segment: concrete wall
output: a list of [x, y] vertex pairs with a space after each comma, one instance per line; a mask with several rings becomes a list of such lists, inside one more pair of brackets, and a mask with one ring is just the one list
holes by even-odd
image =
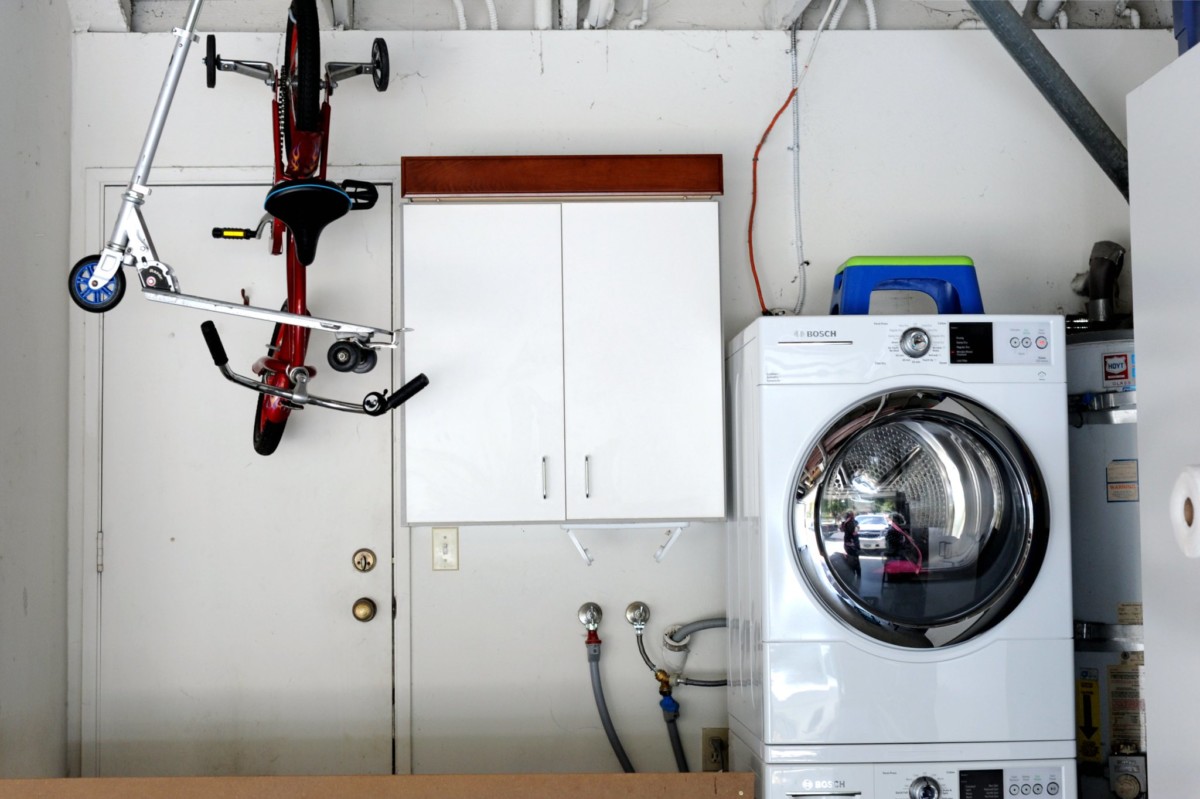
[[[788, 27], [802, 8], [801, 28], [814, 31], [833, 0], [743, 0], [654, 0], [649, 7], [645, 28], [679, 30], [712, 29], [756, 30]], [[351, 28], [367, 30], [430, 30], [458, 28], [458, 20], [452, 0], [421, 0], [415, 3], [392, 0], [352, 0]], [[877, 25], [882, 30], [950, 29], [979, 22], [964, 0], [876, 0]], [[202, 25], [205, 30], [267, 31], [276, 29], [291, 0], [207, 0]], [[1062, 7], [1072, 28], [1129, 28], [1131, 20], [1114, 16], [1115, 0], [1076, 0]], [[180, 23], [184, 10], [179, 0], [133, 0], [132, 31], [167, 31]], [[534, 0], [494, 0], [500, 30], [532, 29], [535, 25]], [[71, 0], [79, 15], [87, 17], [89, 5], [95, 25], [92, 30], [127, 30], [130, 26], [114, 27], [122, 18], [116, 0]], [[1133, 0], [1126, 5], [1137, 13], [1142, 28], [1172, 28], [1172, 9], [1169, 0]], [[623, 31], [643, 14], [643, 0], [594, 0], [597, 10], [611, 3], [614, 12], [607, 27]], [[840, 21], [840, 30], [867, 29], [868, 21], [865, 2], [850, 0]], [[468, 28], [488, 28], [490, 21], [485, 0], [462, 0]], [[592, 7], [588, 0], [577, 0], [576, 26], [561, 25], [561, 11], [572, 4], [564, 0], [553, 2], [552, 24], [556, 27], [581, 27]], [[1039, 20], [1035, 13], [1038, 2], [1011, 0], [1032, 27], [1049, 28], [1056, 23]], [[321, 8], [323, 23], [332, 27], [336, 21]]]
[[66, 271], [70, 265], [66, 234], [69, 217], [70, 29], [66, 0], [5, 4], [0, 20], [0, 70], [10, 88], [0, 126], [4, 154], [0, 161], [0, 241], [4, 241], [4, 288], [0, 295], [0, 478], [0, 777], [59, 776], [65, 773], [66, 712], [67, 452], [67, 322]]
[[[995, 312], [1051, 312], [1079, 307], [1068, 285], [1098, 238], [1129, 242], [1128, 206], [986, 31], [846, 32], [824, 37], [801, 93], [801, 200], [811, 314], [826, 308], [834, 270], [847, 257], [866, 254], [967, 254], [978, 261], [986, 308]], [[640, 768], [667, 771], [672, 765], [652, 684], [621, 614], [633, 598], [651, 603], [655, 639], [665, 624], [706, 617], [724, 609], [723, 531], [718, 524], [690, 528], [662, 565], [650, 559], [659, 536], [645, 532], [591, 533], [588, 543], [598, 563], [586, 568], [557, 526], [463, 528], [460, 535], [462, 570], [450, 577], [430, 573], [430, 529], [411, 530], [412, 684], [412, 727], [414, 771], [604, 770], [615, 766], [589, 700], [582, 628], [573, 619], [580, 602], [593, 599], [605, 607], [605, 684], [619, 728]], [[721, 200], [723, 328], [727, 339], [759, 313], [745, 249], [752, 150], [789, 89], [791, 65], [783, 32], [391, 32], [392, 88], [382, 102], [359, 88], [339, 89], [333, 134], [333, 163], [395, 165], [404, 156], [429, 154], [719, 152], [725, 156], [725, 195]], [[166, 35], [88, 35], [78, 36], [73, 173], [80, 182], [85, 167], [131, 165], [171, 41]], [[202, 89], [202, 66], [190, 63], [155, 166], [259, 166], [267, 164], [262, 87], [224, 76], [220, 93]], [[1166, 31], [1046, 32], [1045, 42], [1122, 136], [1125, 94], [1174, 58], [1174, 42]], [[797, 297], [790, 119], [785, 114], [761, 155], [756, 255], [769, 305], [790, 307]], [[701, 726], [724, 726], [724, 696], [697, 690], [684, 697], [683, 737], [695, 757]], [[278, 60], [279, 36], [263, 34], [222, 34], [218, 47], [225, 57]], [[324, 59], [361, 59], [375, 32], [337, 32], [322, 37]], [[697, 669], [719, 669], [725, 655], [719, 640], [698, 642]], [[99, 113], [103, 91], [115, 80], [126, 89]], [[184, 245], [155, 241], [164, 256]], [[560, 622], [531, 627], [530, 614]]]

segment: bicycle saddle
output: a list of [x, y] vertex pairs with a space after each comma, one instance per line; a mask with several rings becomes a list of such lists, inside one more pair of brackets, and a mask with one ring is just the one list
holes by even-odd
[[270, 190], [264, 203], [264, 210], [287, 226], [294, 238], [299, 263], [307, 266], [314, 261], [319, 237], [324, 228], [350, 211], [355, 202], [350, 195], [338, 185], [328, 181], [317, 179], [301, 179], [279, 183]]

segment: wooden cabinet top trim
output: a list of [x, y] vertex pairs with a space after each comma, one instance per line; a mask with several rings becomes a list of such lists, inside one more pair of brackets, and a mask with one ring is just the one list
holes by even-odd
[[641, 197], [711, 197], [723, 194], [723, 167], [721, 154], [650, 155], [477, 156], [436, 156], [403, 158], [401, 166], [401, 195], [412, 200], [428, 199]]

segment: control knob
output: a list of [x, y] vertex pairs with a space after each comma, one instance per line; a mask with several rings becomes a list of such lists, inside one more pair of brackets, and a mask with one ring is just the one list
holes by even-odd
[[929, 352], [931, 345], [931, 339], [928, 333], [923, 329], [914, 327], [905, 330], [900, 339], [900, 349], [906, 355], [913, 358], [920, 358]]
[[914, 780], [909, 789], [909, 795], [910, 799], [940, 799], [941, 795], [940, 785], [934, 778], [926, 776], [922, 776]]
[[1143, 795], [1142, 787], [1140, 782], [1133, 774], [1119, 774], [1113, 783], [1113, 788], [1119, 799], [1136, 799]]

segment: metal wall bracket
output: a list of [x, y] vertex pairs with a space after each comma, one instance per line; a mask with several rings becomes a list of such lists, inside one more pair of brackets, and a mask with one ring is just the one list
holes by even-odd
[[589, 551], [582, 543], [576, 534], [577, 530], [653, 529], [664, 529], [668, 538], [666, 542], [659, 546], [653, 557], [656, 562], [662, 562], [668, 551], [680, 536], [684, 528], [688, 527], [690, 523], [685, 521], [672, 521], [668, 522], [624, 523], [614, 523], [604, 524], [596, 523], [564, 524], [560, 527], [566, 531], [569, 539], [589, 567], [595, 561]]

